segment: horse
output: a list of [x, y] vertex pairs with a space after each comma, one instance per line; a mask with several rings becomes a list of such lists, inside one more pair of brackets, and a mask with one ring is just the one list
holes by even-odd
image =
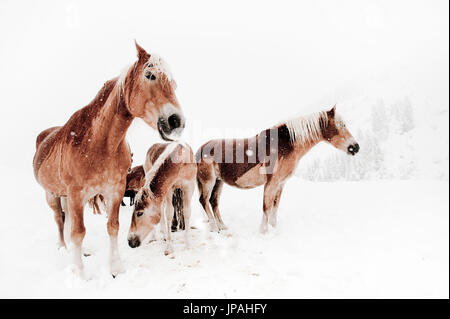
[[[163, 254], [167, 255], [172, 252], [170, 229], [175, 210], [181, 211], [185, 225], [185, 242], [188, 247], [188, 233], [191, 210], [190, 204], [196, 182], [197, 168], [192, 150], [187, 144], [175, 142], [169, 144], [158, 143], [149, 148], [144, 166], [146, 176], [145, 179], [145, 184], [137, 194], [135, 204], [128, 236], [128, 243], [130, 247], [134, 248], [138, 247], [145, 238], [161, 220], [161, 225], [165, 234], [167, 245]], [[174, 202], [177, 207], [174, 207]]]
[[[136, 193], [141, 189], [145, 182], [145, 173], [144, 169], [142, 165], [138, 165], [140, 166], [133, 167], [127, 175], [126, 190], [124, 194], [124, 198], [129, 196], [130, 200], [130, 206], [133, 206]], [[122, 206], [125, 206], [125, 204], [122, 200]]]
[[35, 178], [45, 191], [47, 203], [53, 211], [59, 234], [58, 246], [66, 247], [64, 240], [64, 217], [61, 206], [62, 199], [67, 202], [68, 209], [64, 212], [70, 214], [71, 227], [70, 240], [73, 246], [72, 255], [75, 271], [82, 275], [83, 267], [81, 256], [81, 247], [86, 231], [83, 218], [84, 207], [87, 201], [98, 194], [103, 195], [107, 208], [108, 221], [107, 229], [110, 239], [109, 263], [111, 274], [115, 277], [122, 269], [118, 248], [119, 210], [121, 201], [125, 192], [127, 172], [131, 166], [131, 153], [125, 139], [128, 128], [136, 117], [142, 118], [149, 126], [158, 131], [163, 140], [173, 140], [179, 137], [185, 126], [185, 120], [175, 93], [176, 85], [166, 62], [156, 54], [149, 54], [136, 41], [137, 60], [117, 77], [106, 82], [93, 100], [86, 106], [75, 112], [62, 127], [53, 127], [42, 132], [37, 138], [33, 165]]
[[219, 210], [219, 200], [224, 183], [242, 189], [249, 189], [264, 185], [263, 216], [260, 228], [260, 233], [267, 233], [269, 223], [275, 228], [277, 221], [277, 210], [285, 183], [293, 174], [299, 161], [309, 150], [320, 142], [324, 141], [351, 155], [357, 154], [360, 147], [346, 127], [342, 117], [337, 114], [335, 105], [331, 110], [317, 112], [310, 115], [293, 118], [263, 131], [259, 134], [251, 138], [226, 140], [222, 139], [210, 141], [200, 147], [196, 154], [196, 160], [198, 164], [197, 180], [199, 192], [199, 201], [207, 215], [211, 231], [218, 231], [226, 229]]

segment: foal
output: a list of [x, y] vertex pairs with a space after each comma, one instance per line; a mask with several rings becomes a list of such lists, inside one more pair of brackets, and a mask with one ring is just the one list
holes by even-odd
[[146, 183], [138, 193], [136, 200], [128, 237], [129, 246], [133, 248], [138, 247], [144, 239], [154, 228], [161, 221], [166, 236], [167, 246], [164, 253], [167, 255], [172, 252], [170, 231], [172, 219], [174, 214], [173, 198], [178, 196], [180, 197], [178, 209], [182, 210], [182, 214], [185, 222], [185, 236], [186, 245], [188, 245], [188, 238], [189, 220], [191, 212], [190, 205], [191, 198], [194, 191], [197, 171], [197, 166], [194, 160], [193, 153], [191, 149], [188, 145], [176, 142], [168, 144], [155, 144], [148, 150], [144, 167], [146, 175]]
[[320, 142], [324, 141], [351, 155], [355, 155], [359, 150], [359, 146], [347, 129], [342, 119], [336, 112], [334, 107], [330, 110], [292, 119], [266, 130], [255, 136], [247, 139], [219, 140], [210, 141], [202, 146], [196, 154], [198, 169], [197, 178], [200, 198], [198, 198], [207, 215], [212, 230], [226, 229], [219, 211], [219, 199], [224, 182], [229, 185], [244, 189], [253, 188], [264, 184], [263, 216], [260, 228], [261, 233], [266, 233], [268, 229], [268, 222], [275, 228], [277, 220], [277, 211], [285, 182], [293, 174], [300, 159], [314, 146]]
[[141, 117], [146, 123], [159, 132], [163, 139], [172, 140], [181, 134], [185, 121], [175, 94], [176, 85], [166, 63], [159, 56], [148, 53], [136, 43], [138, 60], [118, 77], [106, 82], [93, 100], [86, 106], [74, 113], [64, 126], [47, 129], [38, 136], [36, 142], [36, 151], [33, 161], [35, 178], [45, 190], [48, 205], [53, 210], [59, 233], [59, 245], [64, 247], [64, 215], [61, 206], [63, 199], [67, 198], [67, 208], [64, 212], [70, 214], [71, 228], [70, 238], [73, 245], [73, 261], [78, 271], [82, 274], [81, 245], [86, 232], [83, 218], [84, 206], [88, 200], [99, 194], [104, 196], [108, 214], [107, 230], [110, 237], [110, 268], [114, 277], [121, 269], [117, 239], [119, 224], [119, 207], [125, 191], [127, 173], [131, 165], [131, 153], [125, 140], [126, 133], [135, 117]]

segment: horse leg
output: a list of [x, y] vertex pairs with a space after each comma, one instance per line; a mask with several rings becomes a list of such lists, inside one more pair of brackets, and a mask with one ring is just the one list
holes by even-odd
[[212, 165], [207, 163], [201, 162], [198, 166], [197, 180], [199, 192], [199, 201], [207, 215], [208, 219], [209, 226], [211, 231], [218, 231], [218, 229], [216, 221], [211, 210], [209, 200], [216, 180]]
[[80, 197], [80, 190], [70, 192], [67, 198], [68, 210], [70, 211], [71, 223], [71, 241], [73, 246], [72, 257], [73, 263], [77, 268], [77, 272], [78, 270], [81, 275], [83, 270], [83, 266], [81, 257], [82, 253], [82, 242], [84, 238], [86, 230], [84, 224], [84, 204]]
[[71, 229], [71, 219], [70, 212], [68, 208], [67, 199], [67, 197], [63, 196], [64, 197], [60, 197], [60, 202], [62, 209], [64, 220], [64, 240], [66, 244], [66, 245], [70, 243]]
[[268, 218], [272, 213], [273, 208], [275, 199], [277, 193], [278, 185], [269, 182], [265, 184], [264, 189], [263, 210], [263, 216], [262, 221], [260, 227], [260, 232], [263, 234], [267, 233], [268, 229]]
[[101, 212], [99, 205], [98, 206], [99, 195], [96, 195], [93, 199], [93, 206], [94, 214], [99, 214], [100, 216]]
[[190, 247], [189, 238], [190, 221], [191, 213], [191, 201], [192, 197], [195, 187], [195, 182], [193, 182], [185, 185], [181, 188], [182, 196], [182, 210], [180, 213], [183, 219], [184, 223], [184, 228], [185, 244], [187, 249]]
[[53, 211], [54, 213], [54, 219], [57, 225], [59, 235], [58, 244], [58, 248], [66, 247], [64, 239], [64, 213], [62, 210], [60, 198], [48, 192], [46, 192], [46, 199], [48, 204]]
[[114, 278], [123, 271], [123, 269], [118, 249], [118, 242], [119, 220], [119, 212], [122, 199], [123, 191], [119, 191], [111, 195], [111, 198], [107, 199], [106, 203], [107, 203], [108, 218], [107, 227], [108, 234], [110, 238], [110, 245], [109, 264], [111, 273]]
[[[173, 217], [171, 224], [171, 230], [172, 232], [176, 232], [178, 229], [178, 221], [177, 214], [178, 213], [174, 212]], [[174, 208], [175, 210], [175, 205]]]
[[183, 213], [183, 189], [181, 186], [180, 188], [176, 188], [173, 192], [172, 199], [172, 204], [174, 208], [174, 212], [172, 222], [171, 228], [172, 232], [175, 232], [180, 229], [180, 230], [184, 230], [185, 228], [185, 223]]
[[136, 192], [133, 191], [133, 192], [130, 197], [130, 206], [133, 206], [135, 201]]
[[176, 190], [178, 203], [177, 202], [178, 207], [173, 207], [175, 208], [174, 217], [174, 219], [176, 214], [177, 216], [178, 224], [178, 229], [183, 230], [185, 230], [185, 226], [184, 209], [184, 205], [187, 205], [184, 201], [184, 192], [183, 188], [180, 188]]
[[164, 232], [166, 243], [166, 247], [164, 253], [166, 256], [172, 253], [173, 251], [171, 237], [171, 225], [174, 214], [174, 208], [172, 204], [172, 192], [168, 192], [170, 193], [166, 196], [165, 203], [165, 208], [163, 209], [164, 215], [162, 219], [163, 223]]
[[221, 218], [220, 212], [219, 209], [219, 200], [223, 187], [223, 183], [224, 182], [217, 178], [211, 194], [209, 201], [212, 207], [214, 214], [219, 230], [223, 230], [227, 229]]
[[283, 186], [280, 186], [275, 196], [273, 207], [273, 208], [270, 215], [268, 216], [269, 218], [269, 222], [272, 227], [276, 227], [277, 223], [277, 213], [280, 201], [280, 198], [283, 190]]

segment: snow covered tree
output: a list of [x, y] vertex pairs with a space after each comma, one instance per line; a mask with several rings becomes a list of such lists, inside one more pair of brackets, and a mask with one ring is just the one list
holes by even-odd
[[386, 140], [389, 135], [389, 128], [390, 124], [388, 114], [387, 116], [386, 108], [382, 99], [379, 99], [376, 104], [372, 106], [371, 113], [372, 128], [372, 132], [378, 136], [382, 140]]
[[405, 98], [400, 100], [394, 104], [392, 108], [393, 114], [397, 122], [397, 127], [398, 133], [402, 134], [406, 133], [410, 131], [415, 127], [413, 107], [409, 98]]

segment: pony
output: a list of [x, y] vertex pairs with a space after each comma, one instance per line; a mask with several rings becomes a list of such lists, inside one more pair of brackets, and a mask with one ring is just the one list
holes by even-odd
[[[127, 175], [126, 190], [124, 194], [124, 198], [129, 196], [130, 200], [130, 206], [133, 206], [136, 193], [141, 189], [145, 182], [145, 173], [144, 169], [142, 165], [138, 165], [140, 166], [133, 167]], [[125, 206], [125, 204], [122, 200], [122, 206]]]
[[171, 223], [176, 209], [182, 212], [185, 228], [185, 240], [186, 246], [189, 246], [188, 241], [188, 233], [191, 210], [190, 204], [193, 192], [195, 188], [197, 172], [197, 168], [192, 150], [187, 144], [174, 142], [169, 144], [158, 143], [149, 148], [144, 166], [146, 176], [145, 179], [145, 184], [137, 194], [128, 236], [128, 243], [130, 247], [135, 248], [139, 246], [144, 239], [154, 228], [158, 223], [162, 222], [161, 226], [165, 234], [167, 245], [163, 254], [167, 255], [172, 252], [171, 236], [170, 233]]
[[70, 241], [73, 247], [72, 256], [76, 271], [83, 275], [83, 266], [81, 258], [81, 247], [86, 231], [83, 218], [84, 206], [88, 200], [99, 194], [104, 197], [108, 218], [107, 229], [110, 239], [109, 263], [111, 274], [115, 277], [122, 269], [118, 248], [117, 238], [119, 227], [119, 207], [125, 191], [127, 173], [131, 165], [131, 153], [125, 139], [128, 128], [136, 117], [142, 118], [149, 126], [158, 131], [163, 140], [172, 140], [179, 137], [185, 126], [185, 120], [175, 93], [176, 84], [166, 62], [157, 55], [148, 53], [135, 42], [138, 59], [117, 77], [106, 82], [92, 101], [86, 106], [75, 112], [63, 126], [50, 128], [39, 134], [36, 141], [36, 150], [33, 160], [34, 175], [39, 184], [44, 188], [47, 202], [53, 212], [59, 234], [58, 246], [65, 247], [64, 236], [64, 217], [61, 206], [61, 199], [66, 200], [68, 209], [64, 212], [70, 215], [71, 226]]
[[307, 116], [296, 117], [265, 130], [252, 138], [226, 140], [222, 139], [210, 141], [200, 147], [196, 154], [196, 159], [198, 166], [197, 180], [199, 192], [199, 201], [207, 215], [211, 231], [218, 231], [226, 229], [219, 210], [219, 199], [224, 183], [242, 189], [249, 189], [264, 185], [263, 216], [260, 228], [260, 233], [267, 233], [269, 222], [274, 228], [277, 223], [277, 210], [285, 183], [293, 174], [300, 159], [313, 147], [323, 141], [328, 143], [350, 155], [355, 155], [359, 150], [359, 145], [347, 129], [343, 120], [336, 112], [335, 105], [331, 110], [318, 112]]

